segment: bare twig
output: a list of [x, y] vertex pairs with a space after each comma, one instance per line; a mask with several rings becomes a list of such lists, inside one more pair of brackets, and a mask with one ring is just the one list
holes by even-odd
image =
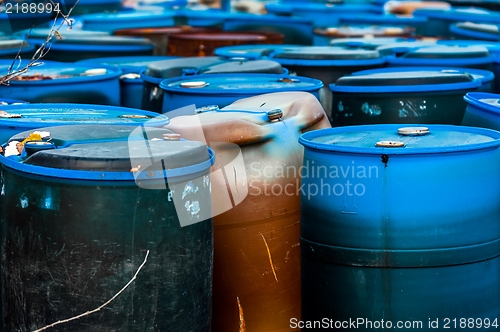
[[[67, 14], [65, 14], [60, 11], [57, 13], [50, 30], [44, 42], [40, 45], [26, 65], [22, 68], [21, 65], [22, 60], [20, 54], [24, 45], [31, 33], [34, 27], [34, 23], [26, 35], [22, 45], [8, 70], [7, 74], [1, 77], [0, 78], [0, 85], [8, 85], [10, 80], [27, 72], [28, 72], [31, 67], [35, 67], [44, 63], [39, 61], [50, 51], [51, 41], [54, 36], [60, 37], [59, 29], [65, 24], [67, 24], [69, 28], [67, 29], [72, 29], [72, 23], [69, 19], [71, 13], [80, 0], [77, 0], [73, 6], [69, 10]], [[56, 24], [57, 20], [61, 14], [63, 21], [58, 25]], [[12, 68], [18, 59], [19, 63], [15, 69]], [[49, 0], [54, 8], [56, 5], [53, 0]], [[0, 0], [1, 5], [4, 0]]]
[[69, 322], [83, 317], [94, 313], [99, 311], [109, 304], [119, 296], [136, 278], [138, 274], [143, 267], [147, 261], [147, 260], [149, 253], [149, 249], [146, 253], [143, 263], [141, 264], [136, 272], [132, 278], [122, 289], [106, 302], [97, 308], [95, 309], [70, 318], [68, 319], [61, 320], [34, 331], [32, 332], [37, 332], [45, 330], [53, 327], [60, 324]]

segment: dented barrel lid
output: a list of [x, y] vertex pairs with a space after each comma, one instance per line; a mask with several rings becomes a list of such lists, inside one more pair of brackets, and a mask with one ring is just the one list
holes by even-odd
[[130, 125], [116, 124], [112, 125], [92, 124], [74, 124], [70, 125], [66, 125], [42, 127], [21, 132], [12, 136], [8, 141], [23, 141], [28, 138], [35, 132], [40, 132], [45, 133], [43, 140], [52, 142], [57, 148], [66, 147], [73, 144], [93, 143], [97, 142], [116, 141], [138, 140], [142, 139], [153, 140], [163, 139], [163, 135], [173, 133], [172, 131], [159, 127], [141, 126], [139, 131], [137, 125]]
[[2, 106], [0, 113], [0, 127], [21, 129], [50, 126], [76, 124], [117, 124], [135, 126], [142, 125], [160, 127], [169, 123], [169, 120], [167, 116], [147, 111], [122, 107], [118, 107], [97, 105], [73, 104], [58, 103], [48, 104], [32, 104], [12, 105]]
[[197, 75], [193, 78], [185, 77], [174, 78], [162, 81], [160, 87], [165, 91], [174, 93], [202, 95], [223, 94], [245, 94], [249, 93], [256, 94], [260, 94], [283, 91], [302, 91], [313, 92], [322, 88], [323, 84], [320, 80], [304, 77], [283, 75], [261, 74], [234, 74], [230, 75], [224, 74], [216, 75]]
[[399, 92], [414, 93], [440, 91], [459, 90], [476, 89], [483, 83], [478, 79], [474, 79], [470, 74], [463, 72], [431, 70], [405, 70], [405, 68], [399, 68], [399, 70], [393, 70], [345, 76], [338, 79], [336, 83], [330, 85], [330, 90], [336, 93], [384, 93]]
[[462, 152], [498, 148], [500, 144], [500, 132], [481, 128], [465, 127], [445, 125], [394, 125], [368, 125], [340, 127], [309, 132], [300, 136], [299, 142], [307, 148], [318, 150], [347, 153], [398, 155], [428, 154]]
[[[109, 66], [101, 65], [95, 66], [84, 64], [61, 63], [55, 62], [47, 62], [42, 66], [35, 66], [25, 73], [14, 77], [10, 81], [10, 85], [48, 85], [61, 84], [76, 83], [84, 81], [95, 81], [104, 80], [117, 77], [121, 74], [121, 69], [113, 66]], [[3, 61], [0, 65], [0, 75], [6, 75], [11, 64], [4, 64]]]

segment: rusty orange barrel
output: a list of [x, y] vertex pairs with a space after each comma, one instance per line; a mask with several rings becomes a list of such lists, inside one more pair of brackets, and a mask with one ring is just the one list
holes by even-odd
[[154, 55], [167, 55], [167, 47], [169, 38], [172, 34], [189, 32], [190, 33], [212, 33], [221, 30], [214, 28], [206, 28], [187, 26], [173, 26], [171, 27], [144, 28], [124, 29], [116, 30], [112, 33], [115, 35], [147, 38], [155, 44]]
[[239, 327], [245, 325], [245, 332], [267, 332], [290, 331], [290, 319], [300, 317], [300, 211], [299, 192], [303, 150], [297, 141], [302, 132], [331, 127], [328, 119], [316, 97], [306, 92], [282, 92], [262, 95], [239, 100], [221, 109], [214, 106], [197, 109], [198, 114], [174, 117], [166, 128], [173, 130], [184, 138], [207, 142], [216, 153], [216, 162], [212, 170], [211, 178], [214, 218], [214, 274], [212, 324], [212, 331], [223, 332], [244, 331]]
[[272, 32], [235, 32], [221, 31], [219, 32], [192, 32], [180, 33], [170, 36], [167, 51], [167, 55], [186, 56], [206, 56], [213, 55], [216, 48], [227, 46], [249, 44], [283, 44], [284, 35]]

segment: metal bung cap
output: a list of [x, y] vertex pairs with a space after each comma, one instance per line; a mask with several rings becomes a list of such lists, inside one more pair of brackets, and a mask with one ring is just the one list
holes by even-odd
[[278, 79], [278, 82], [287, 83], [300, 83], [301, 81], [299, 79], [287, 77], [285, 77]]
[[205, 87], [209, 85], [209, 83], [202, 81], [194, 81], [190, 82], [182, 82], [180, 85], [181, 87], [186, 88], [200, 88]]
[[134, 73], [130, 73], [122, 75], [121, 74], [120, 79], [139, 79], [141, 78], [140, 74]]
[[120, 118], [133, 119], [146, 119], [151, 118], [151, 117], [147, 115], [135, 114], [127, 114], [119, 116]]
[[20, 114], [13, 114], [0, 110], [0, 118], [20, 118], [23, 116]]
[[283, 114], [283, 111], [280, 109], [273, 109], [269, 111], [267, 111], [267, 114], [268, 118], [271, 122], [275, 122], [278, 121], [282, 118]]
[[404, 147], [405, 145], [405, 143], [397, 141], [380, 141], [375, 144], [376, 147], [385, 147], [389, 148], [398, 147]]
[[430, 133], [429, 129], [426, 127], [404, 127], [402, 128], [398, 128], [398, 134], [405, 136], [419, 136], [426, 135]]
[[86, 75], [90, 75], [88, 76], [97, 75], [103, 75], [107, 73], [107, 70], [104, 68], [94, 68], [96, 69], [91, 69], [87, 70], [81, 74]]
[[175, 141], [176, 141], [180, 140], [181, 136], [180, 134], [174, 133], [166, 133], [168, 134], [163, 134], [162, 136], [164, 140]]
[[198, 108], [196, 108], [195, 113], [196, 114], [198, 114], [208, 112], [217, 111], [219, 110], [219, 106], [217, 105], [207, 105], [209, 106], [205, 106]]

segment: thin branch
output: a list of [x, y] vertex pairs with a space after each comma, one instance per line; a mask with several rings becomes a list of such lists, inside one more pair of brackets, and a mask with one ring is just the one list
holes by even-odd
[[45, 330], [53, 327], [57, 325], [75, 320], [94, 313], [99, 311], [109, 304], [119, 296], [136, 278], [138, 274], [143, 267], [147, 261], [147, 260], [149, 253], [149, 249], [146, 253], [143, 263], [141, 264], [136, 272], [132, 278], [122, 289], [106, 302], [97, 308], [93, 310], [89, 311], [86, 312], [77, 316], [72, 317], [68, 319], [61, 320], [34, 331], [32, 332], [37, 332]]

